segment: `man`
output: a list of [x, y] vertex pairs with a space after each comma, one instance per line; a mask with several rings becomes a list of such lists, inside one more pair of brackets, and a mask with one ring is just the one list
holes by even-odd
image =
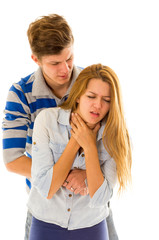
[[[74, 40], [71, 29], [65, 19], [59, 15], [53, 14], [54, 15], [45, 16], [30, 24], [27, 34], [32, 53], [31, 56], [33, 60], [39, 67], [37, 71], [24, 78], [19, 82], [12, 85], [9, 92], [5, 109], [5, 117], [3, 123], [3, 151], [4, 161], [8, 170], [26, 177], [26, 182], [28, 190], [31, 188], [31, 156], [32, 134], [35, 118], [42, 109], [57, 106], [67, 99], [70, 90], [81, 69], [73, 65], [74, 56], [73, 49], [73, 44]], [[74, 187], [79, 191], [81, 195], [87, 194], [84, 192], [85, 186], [86, 172], [81, 170], [76, 169], [69, 173], [64, 186], [69, 189]], [[117, 238], [111, 215], [107, 219], [109, 232], [110, 230], [110, 239], [119, 239]], [[28, 212], [26, 226], [25, 239], [29, 239], [29, 231], [32, 217], [30, 212]], [[113, 233], [116, 237], [112, 238]], [[109, 221], [111, 224], [109, 227]]]

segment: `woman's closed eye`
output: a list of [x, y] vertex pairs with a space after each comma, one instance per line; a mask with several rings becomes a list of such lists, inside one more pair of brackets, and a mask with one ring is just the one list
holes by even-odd
[[[105, 102], [110, 103], [110, 99], [107, 99], [103, 98], [102, 100]], [[88, 95], [87, 97], [93, 99], [95, 99], [97, 97]]]
[[105, 102], [110, 103], [110, 99], [103, 99]]
[[95, 96], [86, 96], [89, 98], [95, 98]]

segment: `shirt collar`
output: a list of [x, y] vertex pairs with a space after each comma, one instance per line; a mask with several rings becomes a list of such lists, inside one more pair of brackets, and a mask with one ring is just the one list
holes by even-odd
[[106, 118], [104, 118], [101, 123], [101, 126], [98, 132], [97, 136], [97, 140], [98, 142], [101, 138], [102, 140], [103, 133], [106, 123]]
[[65, 96], [69, 94], [72, 87], [74, 83], [82, 69], [78, 68], [74, 66], [73, 68], [72, 77], [71, 76], [72, 80], [71, 83], [65, 95]]
[[34, 96], [45, 96], [52, 95], [52, 91], [51, 90], [46, 83], [46, 82], [43, 76], [41, 68], [39, 67], [37, 71], [34, 73], [34, 77], [35, 79], [33, 83], [32, 94]]
[[69, 126], [70, 124], [70, 118], [71, 110], [69, 109], [70, 110], [65, 110], [61, 108], [59, 109], [59, 113], [58, 117], [57, 122], [60, 124]]
[[[36, 97], [39, 96], [50, 96], [55, 97], [51, 89], [47, 84], [44, 78], [41, 68], [39, 67], [37, 71], [34, 73], [34, 77], [35, 79], [33, 83], [32, 94], [32, 95]], [[75, 66], [74, 65], [71, 79], [71, 83], [64, 97], [68, 95], [72, 86], [76, 79], [82, 69], [78, 68]]]
[[[69, 128], [71, 128], [70, 123], [70, 118], [71, 110], [69, 109], [70, 110], [65, 110], [60, 108], [59, 111], [59, 115], [57, 120], [59, 123], [60, 124], [69, 126]], [[106, 119], [103, 119], [102, 123], [101, 121], [101, 126], [98, 132], [97, 136], [97, 140], [98, 142], [101, 138], [102, 140], [103, 132], [105, 127], [106, 121]]]

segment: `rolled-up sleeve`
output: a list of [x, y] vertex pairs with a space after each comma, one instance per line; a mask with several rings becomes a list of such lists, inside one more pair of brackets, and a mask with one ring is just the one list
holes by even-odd
[[91, 199], [90, 204], [90, 206], [91, 208], [104, 206], [109, 201], [113, 194], [113, 189], [117, 181], [117, 177], [116, 164], [113, 158], [109, 158], [111, 159], [105, 161], [101, 166], [101, 169], [104, 177], [104, 181], [103, 183], [95, 193]]
[[54, 163], [53, 156], [52, 152], [49, 146], [49, 135], [45, 118], [45, 109], [38, 114], [38, 115], [35, 121], [33, 135], [32, 156], [32, 167], [31, 171], [32, 177], [32, 182], [33, 186], [37, 189], [39, 193], [45, 197], [47, 198], [50, 187], [53, 173], [53, 167]]

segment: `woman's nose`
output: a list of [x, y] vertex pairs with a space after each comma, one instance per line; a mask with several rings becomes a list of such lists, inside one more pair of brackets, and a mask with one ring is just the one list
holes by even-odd
[[102, 107], [102, 104], [101, 99], [96, 99], [95, 104], [96, 108], [98, 108], [98, 109]]

